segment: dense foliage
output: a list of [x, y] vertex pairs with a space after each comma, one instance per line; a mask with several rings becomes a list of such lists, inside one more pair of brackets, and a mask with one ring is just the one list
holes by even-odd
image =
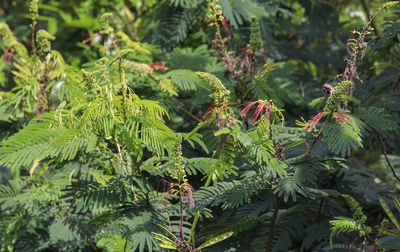
[[0, 11], [0, 251], [371, 251], [398, 251], [400, 247], [399, 200], [400, 130], [400, 2], [299, 0], [276, 1], [248, 0], [113, 0], [109, 1], [3, 0]]

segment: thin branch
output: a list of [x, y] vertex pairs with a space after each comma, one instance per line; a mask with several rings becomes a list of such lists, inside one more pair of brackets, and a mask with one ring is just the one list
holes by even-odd
[[316, 211], [315, 215], [313, 216], [311, 221], [312, 221], [313, 224], [315, 224], [317, 220], [317, 218], [318, 218], [322, 208], [324, 200], [324, 198], [321, 198], [318, 208]]
[[379, 34], [374, 21], [372, 18], [372, 21], [371, 18], [371, 16], [369, 12], [368, 6], [365, 0], [360, 0], [362, 6], [367, 17], [367, 19], [368, 19], [371, 20], [371, 24], [371, 25], [374, 30], [375, 35], [379, 36]]
[[394, 92], [396, 92], [397, 89], [400, 82], [400, 78], [398, 80], [397, 78], [397, 82], [396, 80], [394, 86], [392, 90]]
[[[313, 217], [311, 214], [310, 218], [311, 216], [311, 223], [314, 224], [316, 223], [322, 209], [323, 204], [324, 202], [324, 198], [321, 198], [318, 208], [315, 213]], [[314, 249], [316, 245], [316, 241], [314, 241], [311, 246], [311, 251], [314, 251]]]
[[380, 135], [378, 131], [377, 135], [382, 149], [382, 151], [387, 163], [391, 170], [394, 176], [399, 183], [400, 181], [400, 179], [396, 173], [389, 159], [388, 158], [386, 149], [384, 143], [384, 141]]
[[353, 240], [350, 247], [349, 246], [348, 252], [351, 252], [356, 242], [359, 238], [359, 236], [356, 236]]
[[303, 158], [307, 157], [311, 152], [311, 151], [319, 138], [320, 137], [322, 133], [324, 128], [329, 120], [330, 120], [332, 113], [333, 112], [331, 112], [324, 122], [321, 128], [318, 133], [314, 138], [313, 141], [306, 151], [303, 155]]
[[299, 85], [300, 87], [301, 95], [304, 99], [305, 95], [304, 88], [302, 84], [302, 81], [300, 81]]
[[178, 109], [182, 111], [193, 119], [197, 121], [198, 122], [202, 122], [202, 120], [197, 117], [178, 104], [175, 102], [171, 100], [171, 101]]
[[179, 205], [180, 215], [179, 224], [180, 238], [183, 242], [184, 241], [184, 237], [183, 224], [183, 194], [182, 189], [180, 185], [180, 180], [179, 183], [179, 198], [180, 196]]
[[[119, 145], [118, 141], [116, 137], [114, 137], [115, 143], [116, 143], [119, 155], [120, 161], [123, 167], [125, 175], [129, 175], [128, 171], [124, 163], [121, 150], [120, 143]], [[133, 194], [135, 200], [137, 201], [138, 199], [134, 191], [134, 186], [132, 183], [131, 188], [131, 190]]]
[[117, 146], [118, 151], [120, 159], [120, 161], [123, 167], [125, 175], [129, 175], [129, 174], [125, 165], [123, 159], [121, 151], [121, 148], [116, 137], [114, 139]]
[[100, 250], [96, 247], [96, 245], [89, 239], [91, 238], [87, 238], [88, 243], [89, 241], [90, 246], [93, 250], [94, 251], [96, 252]]
[[270, 252], [274, 235], [275, 229], [275, 227], [277, 220], [279, 209], [280, 204], [282, 201], [283, 195], [279, 197], [277, 195], [276, 198], [276, 202], [275, 207], [271, 221], [270, 230], [268, 239], [265, 251], [268, 252]]

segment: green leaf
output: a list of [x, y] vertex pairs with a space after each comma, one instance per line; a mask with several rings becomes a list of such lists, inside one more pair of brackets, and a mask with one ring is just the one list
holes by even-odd
[[400, 234], [388, 229], [381, 226], [376, 226], [377, 231], [381, 234], [380, 235], [390, 236], [398, 238], [400, 238]]
[[206, 247], [208, 247], [229, 238], [229, 237], [233, 235], [234, 232], [229, 232], [225, 233], [209, 240], [204, 243], [198, 247], [197, 246], [196, 250], [200, 250]]
[[287, 150], [295, 147], [299, 145], [304, 143], [305, 141], [306, 143], [306, 139], [303, 139], [293, 142], [285, 147], [285, 150]]
[[124, 240], [120, 235], [111, 235], [113, 236], [108, 236], [100, 238], [96, 243], [96, 246], [102, 249], [102, 251], [107, 252], [115, 252], [122, 251], [131, 252], [133, 251], [126, 247], [125, 248], [126, 242], [125, 238]]
[[349, 119], [347, 120], [342, 120], [338, 119], [334, 122], [327, 123], [323, 131], [323, 135], [328, 143], [328, 148], [333, 152], [342, 156], [350, 155], [352, 150], [356, 150], [363, 146], [362, 144], [361, 131], [354, 118], [353, 118], [346, 114]]
[[164, 248], [169, 249], [173, 249], [177, 250], [177, 246], [169, 244], [170, 243], [159, 243], [158, 246]]
[[177, 237], [169, 230], [163, 226], [159, 224], [158, 225], [159, 229], [160, 228], [167, 233], [172, 237], [175, 239], [177, 239]]
[[88, 173], [94, 177], [95, 178], [97, 182], [104, 186], [106, 186], [108, 181], [111, 177], [112, 176], [105, 175], [101, 172], [97, 170], [91, 169], [90, 169]]
[[[198, 87], [206, 87], [206, 83], [200, 78], [196, 75], [194, 71], [183, 69], [177, 69], [179, 70], [174, 70], [170, 71], [163, 76], [168, 77], [169, 77], [174, 84], [178, 87], [178, 89], [185, 91], [194, 91], [198, 90]], [[198, 84], [201, 83], [201, 85]]]
[[389, 207], [386, 203], [382, 198], [379, 198], [379, 201], [382, 207], [392, 222], [399, 231], [400, 229], [400, 225], [397, 219], [394, 215], [390, 208]]
[[230, 129], [228, 128], [224, 128], [220, 130], [219, 130], [213, 134], [216, 136], [217, 136], [225, 134], [229, 134], [230, 133]]
[[400, 212], [400, 203], [398, 199], [396, 198], [394, 198], [394, 202], [396, 207], [399, 212]]
[[163, 248], [173, 249], [177, 249], [177, 247], [172, 240], [160, 234], [152, 232], [152, 233], [156, 239], [161, 241], [162, 242], [157, 245]]
[[197, 211], [195, 218], [192, 224], [191, 231], [190, 229], [190, 234], [188, 240], [189, 244], [192, 241], [194, 247], [195, 243], [194, 238], [195, 229], [199, 216], [200, 212], [199, 214], [199, 211]]
[[360, 226], [358, 224], [354, 219], [345, 217], [335, 217], [335, 220], [332, 220], [328, 222], [332, 225], [330, 239], [330, 245], [332, 248], [333, 241], [332, 243], [333, 237], [334, 237], [343, 232], [349, 232], [358, 231], [360, 230]]
[[320, 97], [320, 98], [313, 99], [308, 105], [312, 108], [317, 107], [317, 108], [321, 107], [324, 103], [326, 101], [324, 97]]

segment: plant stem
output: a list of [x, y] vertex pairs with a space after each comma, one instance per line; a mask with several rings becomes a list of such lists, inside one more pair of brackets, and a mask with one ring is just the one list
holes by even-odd
[[[368, 6], [365, 0], [360, 0], [362, 6], [367, 17], [367, 19], [370, 19], [371, 21], [371, 16], [369, 12]], [[378, 36], [379, 36], [379, 34], [374, 21], [372, 18], [371, 25], [371, 26], [374, 30], [375, 35]]]
[[[311, 216], [311, 223], [314, 224], [317, 222], [317, 219], [321, 211], [323, 205], [324, 199], [325, 198], [321, 198], [318, 209], [316, 211], [314, 216]], [[314, 251], [314, 249], [316, 245], [316, 241], [314, 241], [311, 246], [311, 251]]]
[[[119, 82], [123, 84], [122, 87], [122, 96], [123, 100], [122, 101], [122, 105], [123, 113], [125, 121], [127, 120], [126, 106], [126, 102], [127, 90], [125, 76], [125, 71], [121, 72], [121, 68], [122, 60], [121, 58], [119, 61]], [[121, 75], [124, 75], [124, 78], [122, 78], [123, 76]]]
[[307, 157], [310, 153], [317, 141], [321, 135], [323, 131], [323, 130], [327, 123], [330, 119], [332, 114], [332, 112], [331, 112], [324, 122], [321, 128], [318, 133], [314, 138], [313, 141], [306, 151], [303, 155], [303, 158]]
[[94, 250], [92, 251], [96, 251], [96, 252], [100, 250], [96, 247], [96, 245], [89, 239], [91, 238], [87, 238], [87, 242], [88, 240], [90, 247]]
[[265, 251], [268, 252], [270, 252], [272, 244], [274, 234], [275, 230], [275, 227], [279, 210], [279, 207], [282, 201], [282, 197], [284, 196], [276, 196], [276, 202], [275, 207], [271, 221], [270, 230], [268, 239]]
[[318, 217], [321, 211], [324, 200], [324, 198], [321, 198], [319, 206], [315, 214], [312, 219], [312, 222], [315, 223], [316, 223]]
[[32, 53], [34, 60], [36, 60], [37, 54], [37, 49], [35, 40], [36, 28], [37, 21], [35, 20], [34, 19], [31, 25], [32, 32], [31, 36], [32, 52]]
[[396, 173], [389, 159], [388, 158], [386, 149], [384, 143], [384, 141], [380, 135], [378, 131], [377, 135], [382, 149], [382, 151], [387, 163], [391, 170], [394, 176], [399, 183], [400, 181], [400, 179]]
[[126, 252], [128, 242], [126, 241], [125, 240], [124, 248], [124, 252]]
[[183, 195], [182, 189], [180, 183], [179, 186], [180, 202], [180, 218], [179, 223], [180, 237], [183, 242], [184, 240], [183, 223], [183, 199], [182, 195]]
[[129, 175], [128, 171], [124, 163], [122, 155], [121, 148], [116, 137], [114, 137], [115, 143], [116, 143], [119, 155], [120, 161], [123, 167], [125, 175]]
[[43, 66], [41, 66], [40, 72], [39, 89], [38, 94], [37, 92], [38, 105], [35, 113], [36, 115], [40, 115], [49, 111], [50, 109], [50, 105], [49, 94], [48, 94], [46, 89], [47, 85], [47, 60], [45, 56]]
[[[129, 175], [128, 171], [124, 163], [121, 150], [120, 143], [119, 145], [118, 141], [116, 137], [114, 137], [115, 143], [116, 143], [119, 155], [120, 161], [123, 167], [125, 175]], [[131, 190], [133, 194], [135, 200], [137, 201], [138, 199], [134, 191], [134, 186], [132, 183], [131, 188]]]
[[172, 101], [171, 101], [176, 107], [177, 108], [182, 111], [190, 117], [198, 122], [202, 122], [202, 120], [197, 117], [178, 104], [176, 102]]

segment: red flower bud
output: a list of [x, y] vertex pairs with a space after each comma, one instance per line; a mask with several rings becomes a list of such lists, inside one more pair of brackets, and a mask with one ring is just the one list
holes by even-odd
[[164, 66], [165, 62], [157, 62], [152, 64], [151, 63], [150, 68], [158, 70], [168, 70], [168, 68]]
[[85, 44], [98, 37], [100, 37], [100, 34], [99, 33], [95, 33], [94, 36], [88, 38], [81, 42], [84, 44]]

